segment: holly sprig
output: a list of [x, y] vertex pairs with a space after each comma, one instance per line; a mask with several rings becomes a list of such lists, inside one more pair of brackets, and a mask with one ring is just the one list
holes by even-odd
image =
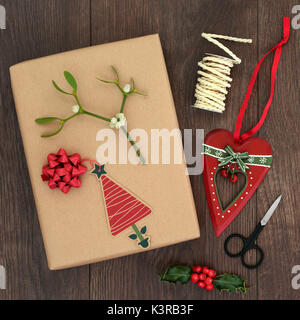
[[191, 280], [193, 283], [197, 284], [199, 288], [204, 288], [208, 291], [212, 291], [215, 287], [220, 292], [226, 291], [230, 293], [239, 291], [243, 294], [245, 294], [247, 290], [245, 281], [237, 275], [227, 273], [219, 275], [216, 274], [215, 270], [202, 267], [198, 265], [193, 267], [185, 265], [177, 266], [171, 266], [163, 273], [159, 273], [160, 280], [175, 284], [177, 283], [186, 284]]
[[[52, 137], [58, 135], [62, 131], [66, 124], [68, 122], [78, 116], [85, 115], [93, 117], [110, 123], [112, 119], [106, 117], [102, 115], [93, 113], [84, 108], [79, 98], [78, 93], [78, 85], [76, 80], [74, 76], [68, 71], [64, 71], [64, 76], [67, 82], [71, 86], [72, 90], [70, 93], [62, 89], [58, 85], [53, 79], [52, 84], [56, 90], [65, 95], [68, 95], [73, 97], [76, 103], [72, 108], [74, 114], [69, 116], [65, 118], [53, 117], [47, 117], [39, 118], [35, 119], [35, 123], [43, 125], [56, 121], [59, 123], [59, 128], [55, 131], [51, 133], [41, 135], [42, 138], [47, 138]], [[105, 80], [98, 78], [96, 79], [102, 82], [108, 84], [114, 84], [119, 90], [122, 93], [123, 97], [120, 109], [120, 114], [123, 114], [124, 112], [126, 102], [129, 96], [135, 94], [146, 96], [144, 93], [137, 91], [134, 80], [132, 78], [130, 84], [126, 84], [123, 89], [120, 84], [119, 75], [114, 65], [112, 69], [115, 75], [115, 80]], [[128, 140], [135, 150], [142, 163], [146, 163], [135, 143], [124, 126], [120, 127], [126, 136]]]

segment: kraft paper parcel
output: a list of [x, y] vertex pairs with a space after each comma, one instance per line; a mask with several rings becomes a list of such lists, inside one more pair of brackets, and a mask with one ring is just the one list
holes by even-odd
[[[127, 102], [125, 112], [128, 122], [128, 130], [139, 128], [146, 130], [150, 138], [151, 129], [174, 129], [179, 127], [160, 41], [158, 34], [90, 47], [24, 62], [11, 67], [11, 79], [17, 113], [40, 224], [47, 256], [49, 268], [53, 270], [72, 267], [136, 253], [144, 251], [137, 247], [135, 241], [128, 240], [131, 231], [124, 231], [116, 236], [112, 236], [107, 220], [100, 183], [92, 175], [86, 174], [82, 177], [82, 188], [73, 189], [67, 194], [63, 194], [59, 189], [50, 190], [40, 177], [42, 167], [47, 161], [47, 154], [56, 153], [61, 146], [70, 154], [77, 152], [83, 156], [95, 160], [97, 150], [103, 142], [97, 141], [97, 134], [101, 129], [108, 128], [108, 123], [88, 116], [80, 116], [67, 123], [61, 134], [44, 140], [40, 135], [50, 129], [46, 126], [37, 125], [34, 120], [39, 117], [53, 116], [64, 117], [72, 113], [71, 108], [75, 104], [71, 96], [64, 95], [54, 89], [50, 81], [55, 80], [64, 90], [70, 90], [63, 76], [64, 69], [70, 71], [75, 77], [78, 83], [78, 94], [82, 103], [89, 111], [104, 115], [110, 118], [119, 112], [122, 96], [115, 86], [102, 84], [95, 78], [113, 79], [114, 75], [111, 70], [111, 64], [119, 70], [120, 79], [129, 84], [130, 77], [134, 78], [137, 89], [148, 94], [147, 98], [136, 95], [130, 96]], [[120, 165], [107, 164], [105, 169], [113, 179], [133, 192], [151, 207], [152, 213], [139, 222], [139, 228], [146, 224], [151, 238], [151, 250], [200, 237], [199, 227], [190, 183], [185, 164], [176, 164], [172, 164]]]

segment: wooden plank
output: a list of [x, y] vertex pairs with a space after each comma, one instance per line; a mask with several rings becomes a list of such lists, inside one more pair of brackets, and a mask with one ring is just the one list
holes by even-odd
[[1, 141], [0, 152], [1, 156], [0, 167], [1, 172], [0, 197], [0, 264], [6, 268], [7, 274], [7, 290], [0, 290], [0, 299], [89, 299], [89, 266], [69, 270], [53, 272], [48, 270], [42, 239], [25, 159], [10, 86], [9, 66], [21, 61], [89, 45], [90, 41], [90, 0], [2, 0], [1, 4], [6, 8], [7, 18], [7, 30], [0, 30], [0, 46], [1, 50], [0, 69], [0, 116], [1, 122], [0, 131]]
[[[265, 251], [265, 260], [258, 273], [259, 289], [258, 299], [300, 299], [300, 290], [294, 290], [291, 285], [292, 273], [292, 266], [300, 264], [300, 235], [299, 230], [300, 218], [299, 214], [300, 200], [297, 196], [299, 192], [299, 176], [298, 172], [300, 164], [300, 147], [298, 142], [300, 110], [299, 106], [300, 94], [298, 86], [300, 70], [298, 60], [300, 48], [300, 31], [291, 29], [291, 36], [289, 42], [283, 49], [275, 86], [275, 96], [267, 118], [259, 134], [263, 138], [269, 141], [273, 148], [274, 158], [273, 166], [258, 191], [258, 214], [260, 218], [279, 194], [283, 194], [282, 202], [259, 239], [259, 244]], [[268, 0], [259, 2], [258, 12], [259, 16], [259, 57], [264, 54], [282, 38], [282, 19], [284, 15], [291, 16], [293, 6], [297, 4], [297, 1], [288, 0], [284, 1], [272, 1]], [[270, 91], [270, 72], [272, 60], [270, 56], [267, 62], [265, 62], [259, 76], [259, 110], [261, 115]]]
[[[257, 61], [257, 0], [239, 2], [235, 1], [181, 0], [154, 0], [150, 1], [132, 0], [119, 1], [113, 0], [98, 1], [92, 0], [92, 43], [97, 44], [155, 33], [160, 34], [180, 125], [181, 128], [204, 128], [206, 133], [215, 128], [222, 128], [233, 130], [237, 115], [253, 69]], [[239, 294], [227, 295], [229, 294], [208, 293], [193, 285], [175, 287], [161, 282], [155, 272], [164, 270], [168, 265], [190, 263], [206, 264], [216, 268], [218, 272], [233, 272], [244, 277], [251, 288], [246, 298], [254, 300], [257, 296], [256, 271], [249, 271], [241, 266], [240, 260], [227, 258], [223, 249], [224, 240], [230, 233], [237, 232], [247, 235], [253, 230], [256, 220], [256, 195], [251, 199], [235, 222], [216, 240], [206, 203], [202, 176], [192, 176], [191, 180], [201, 228], [201, 239], [182, 244], [132, 256], [117, 259], [92, 265], [90, 269], [91, 286], [90, 295], [92, 299], [241, 299]], [[190, 107], [194, 102], [194, 89], [196, 80], [197, 63], [206, 52], [224, 54], [199, 36], [202, 31], [228, 35], [253, 38], [253, 45], [235, 44], [228, 44], [243, 60], [242, 64], [235, 67], [233, 73], [234, 81], [227, 102], [227, 110], [223, 115], [219, 115], [194, 109]], [[257, 122], [257, 111], [246, 114], [245, 127], [249, 127]], [[257, 105], [257, 93], [253, 94], [250, 108]], [[232, 191], [229, 188], [224, 191], [228, 197]]]

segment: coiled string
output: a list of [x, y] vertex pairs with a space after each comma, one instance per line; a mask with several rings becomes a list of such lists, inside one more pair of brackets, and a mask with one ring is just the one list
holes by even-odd
[[213, 34], [202, 33], [202, 37], [216, 45], [229, 55], [232, 59], [216, 55], [208, 54], [198, 63], [200, 70], [197, 72], [201, 77], [197, 79], [198, 83], [197, 82], [195, 93], [196, 100], [194, 107], [210, 111], [221, 113], [225, 110], [225, 105], [226, 95], [228, 94], [228, 90], [231, 86], [232, 79], [230, 76], [234, 64], [241, 64], [241, 59], [236, 56], [231, 50], [226, 47], [216, 39], [221, 39], [244, 43], [252, 43], [252, 39], [246, 39], [226, 36]]

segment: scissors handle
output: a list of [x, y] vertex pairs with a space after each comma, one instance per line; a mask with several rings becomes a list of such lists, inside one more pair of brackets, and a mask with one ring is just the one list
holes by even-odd
[[[243, 236], [240, 234], [233, 234], [228, 237], [225, 241], [224, 245], [224, 249], [226, 254], [231, 257], [237, 257], [241, 256], [242, 265], [249, 269], [253, 269], [258, 267], [262, 262], [264, 258], [264, 254], [261, 248], [255, 244], [255, 242], [258, 236], [263, 229], [264, 227], [260, 222], [256, 227], [252, 234], [247, 238]], [[242, 240], [243, 244], [243, 245], [242, 249], [238, 252], [237, 253], [233, 253], [229, 250], [228, 249], [228, 245], [230, 241], [235, 238], [238, 238]], [[250, 250], [256, 250], [256, 251], [259, 255], [259, 259], [257, 263], [253, 265], [247, 264], [245, 261], [245, 254]]]
[[[258, 267], [259, 267], [262, 262], [264, 258], [264, 253], [262, 249], [258, 246], [256, 245], [254, 245], [248, 249], [241, 254], [241, 261], [243, 266], [249, 269], [254, 269]], [[259, 256], [257, 263], [252, 265], [245, 262], [245, 255], [247, 251], [252, 250], [252, 249], [257, 251], [256, 252], [260, 255]]]
[[[226, 254], [230, 257], [232, 257], [232, 258], [241, 256], [246, 246], [247, 240], [247, 238], [246, 238], [240, 234], [232, 234], [226, 238], [224, 245], [224, 249]], [[239, 252], [235, 253], [233, 253], [228, 249], [228, 245], [231, 240], [233, 239], [236, 238], [241, 239], [243, 243], [243, 247], [242, 248]]]

